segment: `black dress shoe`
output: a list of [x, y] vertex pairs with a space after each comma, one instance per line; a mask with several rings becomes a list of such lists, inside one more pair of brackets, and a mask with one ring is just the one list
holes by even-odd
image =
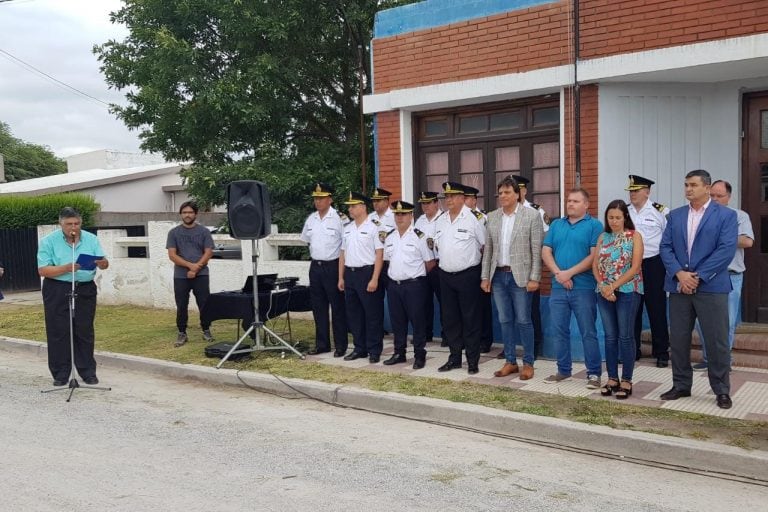
[[67, 380], [54, 379], [53, 384], [53, 386], [60, 387], [60, 386], [64, 386], [67, 384]]
[[309, 355], [320, 355], [318, 354], [326, 353], [332, 351], [329, 349], [324, 349], [313, 348], [312, 350], [311, 348], [308, 352]]
[[84, 383], [90, 385], [96, 385], [99, 383], [99, 379], [94, 375], [95, 376], [91, 376], [85, 377], [83, 379]]
[[668, 359], [658, 358], [656, 362], [656, 367], [659, 368], [667, 368], [669, 364]]
[[439, 367], [438, 370], [440, 372], [446, 372], [455, 369], [461, 368], [461, 363], [456, 363], [452, 361], [448, 361], [447, 363]]
[[675, 389], [677, 388], [673, 388], [668, 391], [660, 395], [660, 399], [666, 401], [676, 400], [683, 397], [691, 397], [691, 390], [685, 391]]
[[341, 357], [345, 355], [346, 350], [342, 351], [340, 350], [336, 350], [335, 352], [334, 350], [333, 357], [336, 358]]
[[416, 370], [421, 369], [425, 367], [425, 358], [423, 357], [416, 357], [413, 364], [413, 369]]
[[407, 362], [406, 357], [404, 354], [393, 354], [391, 357], [383, 362], [384, 365], [392, 365]]
[[480, 353], [489, 353], [491, 351], [491, 347], [490, 346], [488, 347], [483, 347], [480, 349]]
[[732, 400], [728, 394], [718, 394], [716, 397], [717, 407], [724, 409], [730, 409], [732, 406]]
[[359, 353], [355, 351], [351, 352], [351, 353], [344, 357], [344, 360], [349, 361], [355, 360], [361, 358], [367, 357], [369, 355], [366, 353]]
[[380, 360], [380, 356], [378, 355], [371, 355], [369, 358], [369, 362], [372, 363], [379, 363]]
[[505, 359], [506, 357], [504, 351], [501, 351], [496, 357], [496, 359]]
[[473, 375], [478, 373], [479, 371], [478, 365], [468, 365], [468, 374]]

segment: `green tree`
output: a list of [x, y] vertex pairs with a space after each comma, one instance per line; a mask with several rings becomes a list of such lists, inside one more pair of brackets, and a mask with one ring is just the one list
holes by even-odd
[[66, 172], [66, 165], [65, 161], [57, 157], [45, 146], [26, 142], [13, 136], [9, 126], [5, 123], [0, 122], [0, 154], [4, 156], [5, 179], [9, 182], [57, 174]]
[[[113, 111], [130, 128], [139, 130], [143, 148], [176, 160], [193, 160], [196, 164], [184, 174], [194, 196], [205, 205], [222, 204], [224, 185], [234, 179], [259, 179], [268, 183], [273, 201], [273, 216], [283, 229], [296, 229], [307, 208], [306, 196], [313, 180], [323, 179], [346, 189], [360, 184], [360, 107], [358, 99], [359, 75], [367, 88], [370, 81], [368, 50], [375, 14], [379, 9], [412, 2], [395, 0], [242, 0], [212, 2], [208, 0], [126, 0], [124, 7], [112, 14], [112, 21], [126, 25], [130, 35], [123, 41], [112, 40], [94, 48], [109, 86], [127, 91], [125, 106], [113, 106]], [[365, 122], [367, 155], [371, 155], [370, 119]], [[290, 213], [300, 207], [302, 216]]]

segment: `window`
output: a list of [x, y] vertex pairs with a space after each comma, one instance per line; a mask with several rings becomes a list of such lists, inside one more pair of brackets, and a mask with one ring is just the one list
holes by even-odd
[[446, 111], [437, 111], [414, 117], [414, 131], [417, 135], [414, 153], [417, 157], [414, 188], [416, 195], [423, 191], [440, 192], [443, 181], [455, 181], [478, 188], [478, 207], [488, 210], [496, 208], [497, 184], [508, 175], [524, 176], [530, 180], [527, 199], [541, 205], [552, 218], [560, 215], [560, 183], [559, 106], [548, 97], [535, 101], [495, 104], [483, 108], [467, 107]]

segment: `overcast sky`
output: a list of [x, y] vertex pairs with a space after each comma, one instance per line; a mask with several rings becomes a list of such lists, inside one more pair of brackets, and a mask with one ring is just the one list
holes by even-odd
[[[110, 24], [108, 13], [121, 7], [121, 0], [13, 0], [8, 2], [0, 2], [0, 49], [67, 84], [107, 103], [123, 103], [122, 93], [109, 90], [99, 70], [99, 63], [91, 51], [94, 44], [100, 44], [110, 39], [123, 39], [127, 33], [123, 26]], [[137, 132], [131, 132], [109, 112], [106, 106], [73, 93], [26, 69], [0, 51], [0, 120], [9, 125], [14, 135], [26, 141], [48, 146], [60, 157], [100, 149], [111, 149], [127, 151], [139, 151]]]

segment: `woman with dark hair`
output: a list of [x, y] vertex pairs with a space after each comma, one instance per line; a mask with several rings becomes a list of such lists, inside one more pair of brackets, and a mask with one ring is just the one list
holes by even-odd
[[[598, 305], [605, 333], [605, 353], [608, 381], [601, 389], [601, 395], [608, 396], [614, 394], [617, 399], [625, 399], [632, 394], [632, 379], [635, 359], [634, 324], [636, 314], [643, 291], [641, 268], [643, 256], [643, 242], [640, 233], [636, 231], [626, 204], [621, 200], [614, 200], [607, 206], [604, 217], [605, 231], [597, 240], [597, 253], [593, 262], [593, 273], [597, 281]], [[621, 380], [619, 380], [618, 363], [620, 353], [623, 362]]]

